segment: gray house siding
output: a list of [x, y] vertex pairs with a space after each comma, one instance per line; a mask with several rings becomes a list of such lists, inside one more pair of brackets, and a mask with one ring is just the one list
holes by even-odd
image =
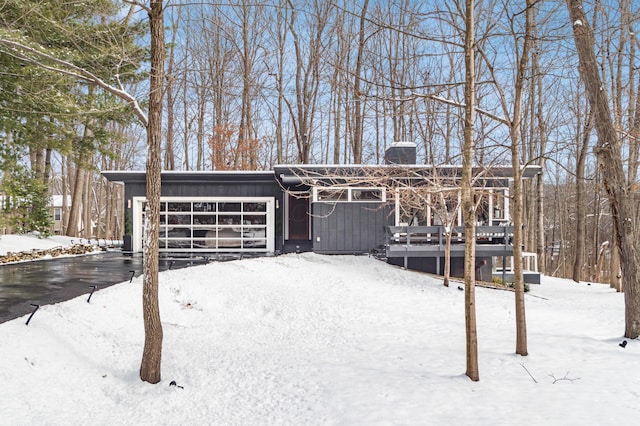
[[[276, 206], [284, 206], [284, 194], [273, 173], [263, 172], [242, 172], [223, 174], [192, 172], [177, 173], [163, 172], [161, 179], [161, 197], [273, 197], [276, 202]], [[125, 182], [124, 190], [125, 194], [124, 205], [125, 216], [132, 216], [131, 200], [135, 197], [146, 197], [146, 181], [144, 172], [102, 172], [109, 180]], [[283, 209], [276, 207], [275, 212], [275, 250], [280, 252], [283, 242]]]
[[340, 254], [365, 253], [378, 248], [385, 243], [385, 231], [384, 227], [392, 224], [393, 218], [390, 214], [391, 208], [378, 203], [328, 203], [314, 202], [312, 206], [313, 224], [312, 228], [313, 252], [325, 254]]
[[[283, 199], [282, 191], [272, 173], [263, 173], [259, 175], [253, 175], [248, 172], [240, 172], [236, 175], [229, 174], [223, 175], [216, 175], [211, 173], [186, 172], [182, 174], [162, 174], [161, 185], [161, 196], [166, 197], [265, 197], [273, 196], [282, 203]], [[125, 182], [125, 200], [137, 196], [145, 196], [146, 192], [145, 174], [141, 172], [103, 172], [110, 180]]]

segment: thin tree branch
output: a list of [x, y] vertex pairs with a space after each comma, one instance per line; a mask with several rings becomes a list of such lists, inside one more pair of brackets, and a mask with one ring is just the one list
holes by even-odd
[[[0, 38], [0, 44], [6, 48], [6, 53], [19, 59], [50, 71], [65, 75], [93, 84], [102, 88], [108, 92], [124, 100], [132, 107], [135, 114], [146, 129], [148, 123], [148, 119], [136, 98], [121, 88], [114, 87], [86, 69], [77, 66], [72, 63], [43, 52], [18, 42], [4, 38]], [[26, 52], [52, 62], [58, 66], [49, 65], [24, 53]]]
[[141, 8], [147, 12], [148, 13], [152, 12], [151, 11], [151, 8], [145, 4], [139, 1], [135, 0], [123, 0], [124, 2], [133, 6], [137, 6]]
[[[425, 94], [421, 94], [413, 93], [414, 96], [427, 98], [453, 106], [460, 108], [464, 108], [466, 104], [458, 102], [436, 95]], [[510, 126], [510, 121], [502, 117], [496, 115], [483, 109], [475, 107], [475, 111], [479, 114], [484, 115], [488, 117], [505, 125]]]

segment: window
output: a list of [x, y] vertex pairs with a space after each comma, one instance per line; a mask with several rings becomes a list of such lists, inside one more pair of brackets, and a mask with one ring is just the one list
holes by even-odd
[[384, 188], [342, 188], [338, 187], [320, 188], [317, 187], [313, 189], [313, 202], [386, 202], [386, 193]]
[[[206, 197], [202, 198], [190, 197], [161, 198], [159, 245], [161, 251], [190, 252], [198, 251], [219, 252], [258, 251], [274, 251], [274, 213], [275, 199], [265, 197], [250, 197], [246, 198], [230, 197]], [[137, 210], [140, 217], [136, 238], [141, 242], [141, 236], [145, 202], [140, 199]]]
[[190, 212], [191, 210], [191, 203], [179, 203], [172, 202], [168, 203], [168, 211], [171, 212]]
[[492, 196], [493, 218], [495, 220], [502, 220], [507, 219], [506, 214], [505, 208], [508, 202], [506, 195], [505, 190], [499, 189], [494, 189], [491, 195]]
[[60, 208], [54, 208], [54, 221], [61, 221], [62, 219], [62, 209]]
[[352, 189], [351, 191], [352, 201], [382, 201], [382, 189]]
[[338, 188], [336, 189], [330, 188], [332, 189], [316, 189], [315, 194], [314, 201], [348, 201], [348, 193], [346, 189], [342, 189]]

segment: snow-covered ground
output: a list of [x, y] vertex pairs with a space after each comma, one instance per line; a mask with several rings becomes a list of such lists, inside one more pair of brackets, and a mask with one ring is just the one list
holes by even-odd
[[[19, 252], [35, 250], [49, 249], [57, 247], [66, 247], [80, 242], [79, 238], [60, 236], [53, 236], [46, 238], [39, 238], [38, 236], [30, 234], [20, 235], [6, 234], [8, 235], [0, 235], [0, 255], [4, 255], [8, 252]], [[82, 241], [87, 241], [86, 239]]]
[[640, 417], [640, 342], [632, 340], [622, 349], [624, 323], [623, 296], [606, 286], [546, 278], [526, 296], [529, 357], [514, 356], [515, 340], [514, 298], [512, 292], [477, 288], [477, 300], [480, 382], [471, 382], [465, 375], [464, 294], [455, 283], [446, 289], [438, 279], [385, 264], [372, 258], [303, 254], [216, 263], [160, 273], [161, 313], [164, 331], [162, 381], [155, 386], [139, 381], [138, 372], [143, 342], [141, 306], [142, 277], [95, 292], [89, 304], [86, 295], [61, 304], [41, 307], [27, 327], [26, 316], [0, 325], [0, 425], [75, 425], [79, 424], [194, 425], [514, 425], [636, 425]]
[[[0, 235], [0, 256], [4, 256], [9, 252], [16, 253], [37, 251], [58, 248], [64, 248], [72, 246], [76, 244], [91, 245], [95, 246], [95, 250], [99, 250], [98, 247], [106, 247], [121, 246], [122, 242], [117, 240], [95, 239], [91, 239], [75, 237], [59, 236], [40, 237], [35, 234], [24, 234], [20, 235], [10, 234]], [[50, 259], [51, 255], [47, 255], [42, 259]], [[67, 254], [62, 254], [59, 256], [70, 256]]]

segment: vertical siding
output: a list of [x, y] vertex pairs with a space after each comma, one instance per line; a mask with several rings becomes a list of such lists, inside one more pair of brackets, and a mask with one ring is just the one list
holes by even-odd
[[312, 235], [315, 252], [329, 254], [365, 253], [383, 244], [385, 239], [384, 226], [391, 224], [391, 218], [388, 214], [390, 207], [375, 203], [337, 203], [333, 205], [329, 203], [321, 203], [317, 202], [312, 204], [313, 218]]

